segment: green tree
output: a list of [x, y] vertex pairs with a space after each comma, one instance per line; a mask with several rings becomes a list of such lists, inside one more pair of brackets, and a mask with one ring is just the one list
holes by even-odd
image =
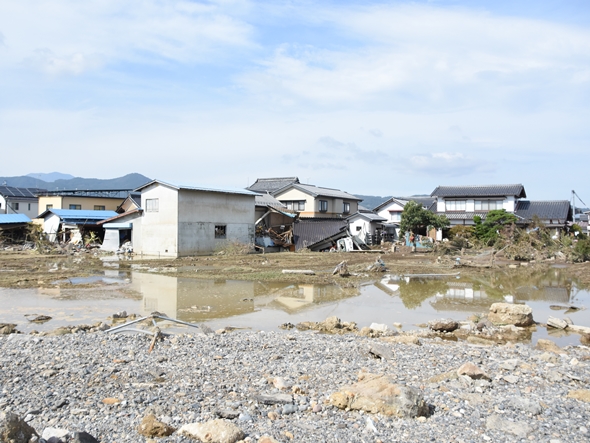
[[448, 227], [450, 223], [447, 217], [443, 215], [437, 215], [424, 208], [421, 204], [410, 200], [405, 206], [401, 216], [400, 230], [404, 233], [416, 233], [418, 229], [431, 227], [438, 229], [444, 229]]
[[513, 214], [509, 213], [503, 209], [501, 210], [493, 210], [488, 212], [485, 221], [482, 221], [481, 216], [474, 216], [475, 230], [475, 235], [477, 239], [488, 245], [495, 241], [499, 235], [499, 231], [505, 226], [515, 223], [519, 219]]

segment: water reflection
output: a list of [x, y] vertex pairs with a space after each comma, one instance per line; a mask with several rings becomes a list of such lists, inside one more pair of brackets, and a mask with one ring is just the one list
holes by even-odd
[[141, 315], [147, 315], [155, 311], [164, 313], [169, 317], [189, 322], [196, 322], [242, 315], [266, 309], [281, 310], [288, 313], [294, 313], [323, 304], [360, 295], [360, 288], [342, 288], [336, 285], [293, 284], [285, 283], [225, 280], [200, 280], [188, 278], [182, 278], [136, 272], [131, 272], [131, 287], [142, 295]]

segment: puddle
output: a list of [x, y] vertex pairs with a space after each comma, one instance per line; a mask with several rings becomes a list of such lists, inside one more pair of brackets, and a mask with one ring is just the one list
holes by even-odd
[[[321, 321], [333, 314], [345, 321], [356, 321], [359, 327], [368, 326], [373, 322], [391, 325], [395, 322], [402, 323], [404, 329], [417, 329], [415, 325], [446, 316], [462, 321], [474, 313], [486, 313], [492, 303], [504, 301], [526, 303], [532, 307], [535, 320], [544, 323], [549, 316], [561, 318], [568, 317], [577, 325], [590, 326], [590, 309], [565, 312], [568, 305], [590, 308], [590, 293], [564, 277], [559, 269], [553, 269], [549, 272], [525, 275], [504, 273], [487, 273], [475, 278], [465, 278], [458, 275], [425, 275], [385, 276], [380, 280], [355, 288], [346, 288], [334, 285], [295, 284], [225, 280], [200, 280], [145, 273], [134, 269], [126, 273], [109, 266], [102, 275], [66, 280], [72, 285], [67, 288], [33, 289], [0, 289], [0, 321], [16, 323], [20, 331], [51, 330], [61, 325], [102, 322], [114, 313], [123, 310], [145, 316], [156, 310], [178, 320], [206, 324], [213, 329], [229, 326], [259, 330], [277, 330], [280, 324], [307, 321]], [[579, 344], [579, 335], [555, 331], [549, 336], [560, 345]], [[48, 315], [54, 318], [43, 324], [28, 323], [24, 315]], [[532, 340], [549, 337], [547, 330], [539, 327]], [[105, 283], [99, 287], [85, 288], [76, 286], [96, 282]]]

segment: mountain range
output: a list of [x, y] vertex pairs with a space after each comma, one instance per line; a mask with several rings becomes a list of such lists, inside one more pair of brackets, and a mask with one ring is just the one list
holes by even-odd
[[8, 186], [28, 188], [37, 188], [51, 191], [58, 190], [107, 190], [114, 189], [129, 190], [134, 189], [152, 180], [151, 179], [139, 173], [134, 173], [128, 174], [122, 177], [110, 179], [103, 179], [74, 177], [68, 174], [55, 172], [47, 174], [39, 173], [29, 174], [25, 176], [7, 177], [0, 177], [0, 184]]

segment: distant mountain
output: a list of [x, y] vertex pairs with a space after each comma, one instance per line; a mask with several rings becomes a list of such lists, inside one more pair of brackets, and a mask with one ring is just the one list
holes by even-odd
[[[45, 189], [50, 191], [59, 190], [98, 190], [121, 189], [134, 189], [152, 180], [151, 179], [138, 173], [131, 173], [119, 178], [109, 179], [101, 179], [76, 177], [69, 179], [58, 179], [52, 182], [48, 182], [31, 176], [37, 174], [29, 174], [28, 176], [8, 177], [0, 177], [0, 184], [6, 183], [7, 186]], [[50, 175], [59, 173], [51, 173]]]
[[375, 208], [381, 204], [382, 203], [388, 200], [388, 199], [392, 197], [390, 196], [383, 197], [379, 196], [357, 195], [355, 196], [364, 200], [359, 204], [364, 207], [371, 210]]
[[56, 172], [50, 173], [33, 173], [27, 174], [28, 177], [32, 177], [49, 183], [53, 182], [57, 180], [64, 180], [73, 179], [74, 177], [73, 175]]

